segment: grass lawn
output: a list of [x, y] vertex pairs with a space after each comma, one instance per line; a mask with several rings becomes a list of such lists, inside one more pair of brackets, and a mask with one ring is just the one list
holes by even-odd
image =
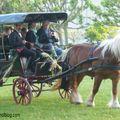
[[[109, 80], [103, 81], [99, 92], [96, 97], [95, 103], [96, 101], [96, 106], [97, 107], [93, 108], [86, 107], [85, 103], [88, 97], [91, 90], [92, 85], [93, 81], [88, 77], [86, 77], [79, 87], [79, 91], [80, 91], [83, 98], [84, 102], [82, 105], [78, 105], [70, 104], [68, 100], [65, 100], [65, 101], [61, 99], [57, 91], [51, 92], [44, 92], [37, 98], [33, 98], [31, 104], [27, 106], [16, 105], [13, 100], [12, 93], [12, 87], [1, 87], [0, 90], [0, 114], [6, 113], [13, 114], [20, 114], [20, 116], [18, 117], [14, 117], [10, 118], [8, 117], [4, 117], [0, 116], [0, 120], [120, 120], [120, 110], [118, 109], [111, 109], [107, 107], [107, 104], [111, 97], [111, 81]], [[120, 84], [119, 86], [119, 92], [120, 90]], [[120, 101], [120, 96], [119, 99]]]

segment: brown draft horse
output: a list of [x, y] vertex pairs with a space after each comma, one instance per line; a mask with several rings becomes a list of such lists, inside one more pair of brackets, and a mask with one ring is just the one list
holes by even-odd
[[[71, 78], [70, 79], [70, 84], [72, 91], [70, 97], [70, 102], [73, 103], [83, 103], [82, 98], [79, 94], [77, 89], [79, 85], [83, 79], [85, 75], [90, 75], [88, 76], [94, 77], [94, 83], [92, 91], [87, 101], [87, 106], [91, 106], [91, 107], [95, 106], [94, 100], [95, 96], [99, 89], [101, 83], [103, 79], [108, 79], [108, 78], [112, 80], [112, 99], [107, 106], [115, 108], [120, 108], [120, 104], [119, 103], [117, 93], [118, 95], [117, 88], [118, 82], [120, 77], [119, 76], [120, 72], [119, 70], [103, 69], [97, 69], [91, 72], [87, 72], [79, 75], [75, 75]], [[83, 70], [85, 68], [91, 68], [92, 66], [99, 65], [106, 65], [118, 66], [120, 62], [120, 35], [117, 35], [114, 39], [102, 42], [100, 46], [95, 49], [92, 53], [93, 58], [94, 57], [98, 57], [99, 58], [98, 60], [91, 63], [86, 64], [82, 66]], [[68, 64], [72, 66], [76, 65], [76, 64], [81, 62], [81, 61], [90, 57], [90, 49], [95, 47], [94, 45], [90, 44], [81, 44], [73, 46], [67, 53], [66, 58]]]

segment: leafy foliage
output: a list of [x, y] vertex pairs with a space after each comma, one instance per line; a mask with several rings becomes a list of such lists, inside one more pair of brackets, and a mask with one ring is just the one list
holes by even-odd
[[94, 24], [89, 27], [86, 31], [86, 38], [91, 42], [97, 41], [101, 41], [109, 38], [113, 38], [116, 34], [118, 30], [118, 27], [109, 26], [105, 26], [102, 22], [95, 22]]
[[86, 0], [85, 3], [85, 8], [87, 9], [91, 9], [89, 10], [93, 11], [94, 16], [91, 19], [91, 25], [89, 25], [86, 31], [86, 34], [85, 35], [88, 40], [92, 42], [93, 41], [101, 41], [109, 38], [113, 38], [116, 34], [118, 29], [119, 29], [120, 23], [120, 0], [116, 0], [112, 1], [108, 0], [101, 0], [101, 3], [96, 5], [92, 0]]
[[86, 9], [88, 8], [92, 11], [93, 11], [95, 15], [94, 14], [94, 18], [91, 19], [96, 22], [96, 21], [100, 21], [104, 23], [105, 25], [120, 26], [120, 0], [110, 0], [112, 1], [108, 0], [101, 0], [101, 3], [99, 5], [95, 5], [92, 0], [86, 0], [85, 3]]

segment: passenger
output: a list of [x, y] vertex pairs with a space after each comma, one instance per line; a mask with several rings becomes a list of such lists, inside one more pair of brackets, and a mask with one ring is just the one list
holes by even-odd
[[21, 34], [23, 39], [25, 40], [27, 32], [27, 30], [24, 26], [21, 30]]
[[51, 32], [52, 33], [51, 36], [52, 34], [51, 40], [52, 38], [52, 43], [56, 52], [57, 56], [60, 56], [62, 54], [63, 50], [62, 47], [61, 49], [57, 43], [58, 43], [58, 39], [55, 37], [55, 33], [52, 29]]
[[36, 49], [37, 44], [36, 46], [37, 37], [36, 33], [37, 33], [36, 27], [36, 23], [32, 22], [34, 23], [29, 23], [28, 26], [28, 31], [26, 35], [26, 38], [25, 38], [28, 43], [27, 46], [28, 48], [34, 50], [36, 53], [36, 57], [38, 58], [42, 58], [41, 51]]
[[4, 41], [4, 45], [8, 45], [9, 47], [9, 35], [11, 34], [12, 30], [12, 28], [10, 27], [6, 27], [4, 31], [4, 38], [3, 36]]
[[7, 61], [8, 59], [8, 55], [10, 47], [9, 40], [9, 35], [11, 34], [12, 30], [12, 28], [10, 27], [6, 27], [4, 31], [3, 41], [4, 41], [5, 55]]
[[38, 41], [40, 45], [40, 46], [43, 50], [47, 50], [52, 53], [53, 57], [56, 58], [57, 58], [57, 56], [56, 52], [52, 43], [52, 32], [50, 31], [52, 31], [49, 27], [49, 21], [45, 21], [42, 23], [42, 27], [37, 31]]
[[25, 45], [26, 41], [22, 39], [21, 31], [22, 27], [22, 24], [18, 23], [20, 24], [15, 24], [15, 30], [10, 34], [9, 39], [10, 44], [13, 49], [15, 49], [20, 56], [21, 57], [25, 57], [30, 59], [28, 65], [28, 71], [31, 72], [32, 70], [31, 66], [32, 62], [36, 59], [36, 53], [32, 50], [25, 47]]
[[36, 33], [37, 33], [36, 27], [36, 23], [29, 23], [28, 26], [28, 31], [26, 35], [26, 39], [25, 37], [26, 41], [27, 41], [33, 44], [34, 45], [35, 45], [37, 37]]

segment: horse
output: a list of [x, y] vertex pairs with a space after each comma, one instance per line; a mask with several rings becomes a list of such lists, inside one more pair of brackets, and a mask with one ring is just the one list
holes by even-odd
[[[119, 34], [111, 40], [106, 40], [104, 41], [98, 46], [92, 44], [86, 43], [75, 45], [71, 48], [70, 48], [66, 54], [66, 56], [64, 62], [65, 62], [70, 66], [72, 67], [79, 63], [83, 60], [87, 59], [91, 57], [97, 57], [99, 58], [95, 61], [85, 64], [82, 65], [81, 68], [84, 69], [88, 68], [87, 69], [91, 68], [95, 66], [104, 66], [99, 68], [91, 70], [91, 71], [80, 74], [73, 74], [73, 76], [68, 78], [69, 80], [69, 86], [71, 90], [70, 98], [70, 102], [72, 103], [79, 104], [83, 103], [82, 97], [81, 96], [78, 92], [78, 87], [82, 81], [84, 77], [85, 76], [87, 75], [93, 78], [94, 78], [94, 82], [92, 90], [90, 96], [89, 96], [86, 104], [88, 105], [86, 106], [94, 107], [95, 105], [95, 95], [96, 95], [98, 91], [100, 86], [103, 79], [111, 79], [112, 81], [112, 98], [110, 102], [108, 104], [109, 107], [114, 108], [120, 108], [120, 105], [118, 99], [118, 93], [117, 88], [119, 80], [120, 70], [118, 67], [119, 67], [120, 61], [120, 34]], [[106, 66], [108, 67], [105, 67]]]

